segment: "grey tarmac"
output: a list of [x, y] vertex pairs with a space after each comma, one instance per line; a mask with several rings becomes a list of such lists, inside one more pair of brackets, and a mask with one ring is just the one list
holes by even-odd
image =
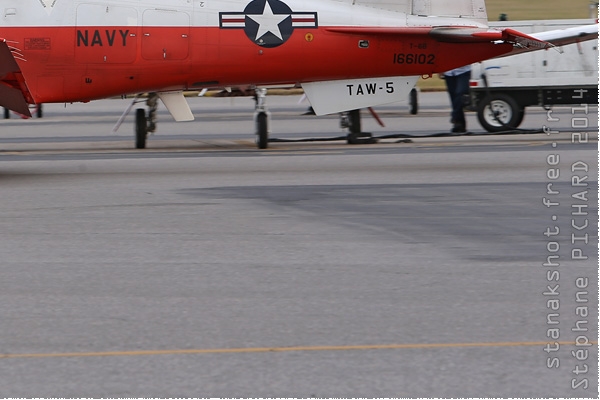
[[[144, 151], [134, 151], [130, 117], [116, 136], [109, 133], [127, 102], [115, 99], [84, 105], [47, 105], [42, 120], [0, 120], [0, 397], [598, 397], [597, 280], [598, 229], [597, 108], [590, 108], [588, 143], [578, 143], [571, 127], [571, 108], [556, 109], [550, 123], [544, 109], [531, 109], [522, 128], [536, 130], [546, 124], [559, 133], [486, 136], [470, 113], [469, 126], [475, 137], [425, 137], [447, 130], [449, 110], [445, 93], [422, 93], [420, 115], [410, 116], [404, 105], [379, 108], [387, 127], [382, 129], [364, 114], [365, 129], [379, 135], [408, 132], [415, 136], [409, 144], [388, 138], [375, 145], [348, 146], [341, 141], [326, 143], [273, 143], [266, 152], [253, 149], [251, 99], [199, 99], [190, 101], [199, 121], [193, 124], [174, 124], [162, 110], [159, 131]], [[273, 136], [287, 139], [340, 136], [337, 119], [300, 116], [307, 106], [296, 96], [268, 98], [273, 112]], [[572, 177], [586, 177], [585, 186], [574, 187]], [[561, 266], [542, 266], [554, 254]], [[588, 260], [572, 259], [579, 249]], [[551, 271], [559, 272], [559, 280], [548, 280]], [[552, 169], [560, 169], [560, 177], [551, 180]], [[544, 199], [561, 204], [546, 207]], [[557, 227], [557, 236], [543, 234]]]

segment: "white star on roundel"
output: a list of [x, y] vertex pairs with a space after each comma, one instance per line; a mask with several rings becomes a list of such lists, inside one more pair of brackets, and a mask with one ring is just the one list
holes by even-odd
[[262, 37], [269, 32], [283, 41], [283, 37], [279, 25], [282, 22], [290, 16], [289, 14], [274, 14], [268, 0], [265, 3], [265, 7], [262, 15], [246, 15], [260, 25], [256, 37], [256, 41]]
[[39, 0], [39, 1], [41, 4], [46, 10], [49, 15], [58, 0]]

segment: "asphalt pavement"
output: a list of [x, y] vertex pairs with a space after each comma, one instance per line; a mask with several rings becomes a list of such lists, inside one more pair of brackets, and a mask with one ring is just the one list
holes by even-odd
[[[557, 109], [551, 122], [542, 108], [529, 112], [522, 128], [535, 131], [546, 125], [553, 133], [489, 136], [469, 114], [470, 137], [434, 137], [449, 128], [446, 94], [422, 94], [420, 115], [411, 116], [404, 105], [378, 108], [387, 127], [382, 128], [364, 114], [365, 129], [379, 136], [402, 133], [414, 136], [409, 142], [387, 138], [378, 144], [351, 146], [342, 142], [274, 143], [265, 152], [253, 148], [252, 99], [191, 99], [197, 123], [176, 124], [161, 110], [159, 130], [145, 151], [134, 150], [130, 117], [116, 135], [109, 133], [128, 101], [111, 100], [84, 105], [46, 105], [44, 118], [27, 121], [14, 118], [0, 122], [0, 397], [597, 397], [598, 224], [597, 108], [590, 110], [588, 132], [573, 132], [571, 108]], [[336, 116], [323, 118], [301, 116], [307, 105], [294, 97], [268, 98], [273, 112], [272, 136], [288, 139], [321, 138], [343, 134]]]

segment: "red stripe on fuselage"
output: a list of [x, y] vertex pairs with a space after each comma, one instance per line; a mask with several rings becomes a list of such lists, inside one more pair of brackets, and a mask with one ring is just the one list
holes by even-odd
[[[160, 27], [86, 27], [28, 28], [0, 28], [0, 35], [14, 42], [27, 61], [19, 63], [34, 99], [38, 102], [60, 102], [83, 101], [141, 92], [255, 84], [277, 84], [357, 78], [433, 74], [511, 51], [511, 45], [441, 43], [426, 35], [403, 35], [399, 37], [368, 35], [353, 35], [329, 32], [324, 27], [295, 30], [290, 39], [280, 47], [263, 48], [250, 41], [242, 29], [232, 29], [185, 27], [166, 28]], [[43, 43], [44, 46], [27, 46], [27, 43]]]
[[222, 20], [223, 23], [245, 23], [245, 18], [237, 18], [223, 17]]

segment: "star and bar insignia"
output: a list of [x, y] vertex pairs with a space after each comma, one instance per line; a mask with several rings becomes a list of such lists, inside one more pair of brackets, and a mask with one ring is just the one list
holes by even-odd
[[280, 0], [254, 0], [249, 3], [243, 12], [222, 12], [219, 14], [220, 18], [220, 28], [225, 29], [243, 29], [249, 39], [261, 47], [270, 48], [278, 47], [283, 44], [290, 38], [293, 33], [294, 29], [311, 28], [318, 28], [318, 20], [316, 12], [293, 12], [289, 6]]
[[53, 8], [57, 2], [59, 0], [38, 0], [47, 12], [49, 14], [52, 12]]

